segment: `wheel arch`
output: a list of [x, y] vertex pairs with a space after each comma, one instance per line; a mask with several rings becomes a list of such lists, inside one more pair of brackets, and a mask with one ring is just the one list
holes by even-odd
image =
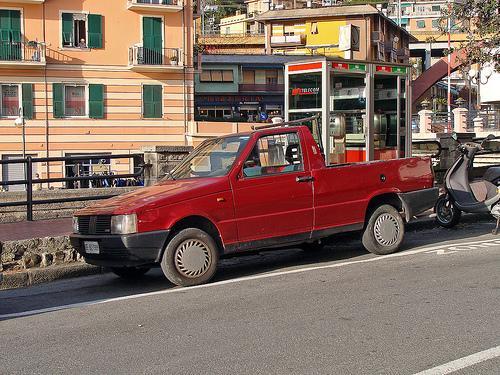
[[166, 246], [173, 237], [179, 232], [184, 229], [191, 228], [196, 228], [204, 231], [211, 236], [217, 245], [220, 256], [223, 252], [223, 245], [220, 233], [216, 225], [210, 220], [205, 217], [196, 215], [192, 215], [184, 218], [180, 220], [173, 225], [167, 238], [163, 249], [159, 257], [160, 261]]
[[366, 227], [369, 219], [372, 213], [380, 206], [386, 204], [390, 205], [397, 209], [400, 212], [402, 212], [404, 208], [401, 200], [396, 193], [383, 193], [385, 194], [378, 195], [372, 198], [369, 202], [366, 209], [364, 225]]

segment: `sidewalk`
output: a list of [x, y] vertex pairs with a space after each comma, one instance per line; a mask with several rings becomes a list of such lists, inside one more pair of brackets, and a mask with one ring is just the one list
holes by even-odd
[[68, 235], [71, 233], [72, 218], [61, 218], [57, 219], [52, 219], [42, 220], [6, 223], [0, 223], [0, 242], [21, 240], [33, 238], [56, 237]]

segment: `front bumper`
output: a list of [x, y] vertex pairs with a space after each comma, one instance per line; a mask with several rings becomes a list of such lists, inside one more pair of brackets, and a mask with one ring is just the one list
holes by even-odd
[[403, 208], [405, 215], [407, 223], [415, 216], [429, 209], [433, 208], [436, 202], [439, 195], [439, 187], [434, 187], [403, 193], [399, 193], [398, 195], [402, 203]]
[[[85, 259], [87, 263], [101, 266], [114, 267], [129, 267], [147, 265], [158, 263], [161, 259], [162, 253], [170, 230], [155, 231], [125, 235], [90, 235], [70, 234], [70, 240], [71, 244]], [[93, 251], [87, 252], [85, 246], [85, 241], [94, 246], [87, 246], [88, 250], [92, 247]]]

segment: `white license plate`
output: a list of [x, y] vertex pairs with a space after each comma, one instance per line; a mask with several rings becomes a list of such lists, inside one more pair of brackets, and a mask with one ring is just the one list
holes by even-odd
[[86, 253], [89, 254], [99, 254], [100, 250], [99, 251], [99, 246], [98, 242], [94, 241], [85, 241], [84, 244], [84, 248]]

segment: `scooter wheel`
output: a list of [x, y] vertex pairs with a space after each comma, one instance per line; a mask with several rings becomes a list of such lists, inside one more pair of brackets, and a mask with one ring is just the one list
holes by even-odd
[[435, 214], [436, 212], [436, 222], [441, 226], [447, 228], [451, 228], [455, 226], [460, 220], [461, 216], [461, 212], [447, 196], [449, 195], [445, 194], [440, 196], [437, 200], [434, 209]]

